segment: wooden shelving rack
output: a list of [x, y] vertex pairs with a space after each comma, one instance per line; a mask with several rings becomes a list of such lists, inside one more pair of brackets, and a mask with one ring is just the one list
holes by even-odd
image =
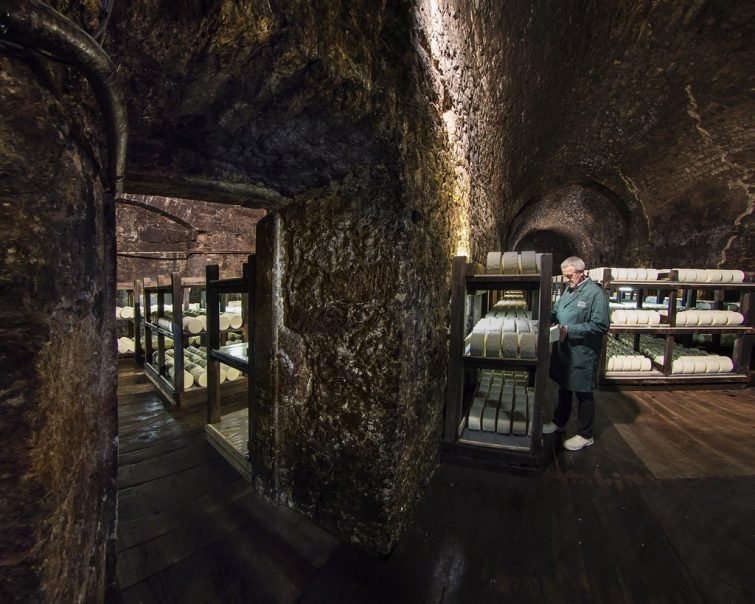
[[[250, 255], [240, 278], [220, 279], [218, 265], [210, 265], [206, 267], [207, 328], [208, 336], [208, 385], [206, 434], [209, 441], [247, 480], [251, 481], [251, 469], [248, 452], [251, 433], [253, 385], [251, 378], [254, 369], [253, 350], [253, 328], [255, 312], [254, 289], [256, 274], [256, 255]], [[220, 326], [220, 309], [225, 306], [221, 297], [225, 294], [242, 294], [242, 307], [244, 342], [231, 344], [224, 343]], [[223, 415], [222, 395], [231, 393], [230, 389], [222, 388], [220, 382], [220, 363], [240, 370], [246, 377], [242, 382], [247, 393], [247, 406]], [[238, 385], [232, 392], [240, 392]]]
[[[542, 421], [546, 392], [550, 355], [549, 332], [551, 310], [552, 268], [552, 254], [538, 254], [540, 261], [540, 273], [530, 275], [507, 275], [475, 274], [475, 268], [463, 255], [453, 259], [451, 289], [451, 320], [447, 394], [444, 431], [441, 447], [441, 457], [445, 461], [497, 470], [514, 467], [534, 468], [543, 465]], [[465, 342], [470, 324], [468, 320], [472, 305], [467, 303], [468, 296], [482, 293], [481, 317], [485, 315], [494, 293], [507, 290], [520, 290], [526, 292], [533, 315], [540, 323], [537, 336], [535, 359], [478, 357], [465, 354]], [[475, 436], [470, 436], [470, 430], [465, 430], [466, 417], [480, 368], [526, 371], [530, 376], [530, 384], [534, 386], [535, 398], [529, 433], [525, 436], [500, 437], [496, 434], [475, 431]]]
[[[664, 338], [664, 362], [662, 366], [654, 363], [652, 372], [606, 372], [606, 348], [601, 356], [600, 386], [633, 389], [656, 386], [669, 387], [692, 386], [696, 387], [747, 386], [751, 381], [750, 368], [753, 345], [755, 341], [755, 310], [753, 306], [753, 294], [755, 285], [752, 281], [741, 283], [704, 283], [679, 281], [677, 271], [669, 271], [667, 278], [650, 281], [613, 281], [610, 269], [605, 269], [602, 278], [602, 285], [608, 293], [621, 288], [635, 292], [638, 310], [642, 308], [646, 292], [659, 291], [659, 298], [667, 300], [668, 323], [657, 325], [610, 325], [609, 334], [630, 334], [634, 336], [634, 350], [639, 352], [639, 335], [650, 334]], [[671, 370], [674, 346], [677, 338], [694, 334], [712, 334], [714, 341], [713, 348], [717, 348], [722, 334], [732, 334], [736, 336], [732, 357], [734, 371], [729, 373], [673, 374]], [[726, 291], [739, 293], [739, 308], [745, 319], [744, 324], [739, 326], [676, 326], [677, 309], [680, 293], [691, 311], [695, 306], [697, 293], [702, 291], [713, 292], [715, 309], [723, 309]]]

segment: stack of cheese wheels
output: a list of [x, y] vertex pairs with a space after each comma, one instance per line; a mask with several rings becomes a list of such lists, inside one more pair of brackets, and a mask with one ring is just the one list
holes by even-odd
[[698, 310], [697, 309], [683, 311], [676, 314], [676, 326], [706, 326], [710, 325], [717, 326], [729, 325], [736, 326], [741, 325], [744, 321], [744, 316], [738, 312], [726, 310]]
[[135, 352], [135, 339], [127, 336], [123, 336], [118, 338], [117, 345], [119, 354], [124, 354], [131, 353]]
[[524, 251], [520, 252], [512, 251], [505, 252], [496, 251], [487, 253], [486, 264], [486, 273], [491, 274], [516, 275], [521, 274], [538, 274], [540, 270], [540, 258], [535, 251]]
[[618, 309], [611, 312], [611, 323], [617, 325], [659, 325], [661, 321], [661, 316], [658, 310], [632, 309]]
[[506, 315], [500, 316], [488, 316], [482, 319], [476, 324], [466, 340], [469, 346], [468, 353], [473, 356], [483, 356], [495, 358], [522, 358], [531, 359], [536, 358], [537, 322], [517, 315], [513, 316]]
[[128, 306], [120, 307], [116, 306], [116, 318], [129, 319], [133, 319], [135, 314], [134, 307], [132, 306]]
[[[174, 367], [175, 363], [174, 355], [169, 353], [173, 353], [173, 351], [166, 351], [165, 358], [165, 363], [169, 377], [174, 381], [175, 375]], [[189, 372], [184, 369], [184, 388], [191, 388], [194, 383], [194, 377]]]
[[[729, 373], [734, 370], [734, 365], [732, 359], [726, 356], [714, 355], [699, 355], [687, 356], [683, 355], [677, 356], [675, 355], [672, 361], [672, 374]], [[655, 358], [657, 363], [662, 364], [665, 358], [662, 355]]]
[[742, 283], [745, 279], [745, 274], [742, 270], [719, 269], [676, 268], [678, 279], [679, 282], [693, 283]]
[[632, 372], [651, 371], [652, 367], [652, 363], [650, 359], [641, 355], [613, 355], [608, 358], [606, 365], [606, 370], [611, 372], [616, 371]]
[[203, 330], [203, 323], [198, 317], [194, 316], [183, 316], [182, 320], [183, 324], [183, 329], [191, 334], [200, 334]]
[[603, 282], [606, 269], [610, 271], [610, 277], [612, 281], [627, 282], [635, 282], [658, 281], [659, 269], [640, 267], [633, 268], [607, 267], [596, 267], [588, 270], [588, 274], [592, 280], [599, 282]]
[[606, 341], [606, 371], [613, 372], [633, 372], [652, 371], [652, 366], [651, 359], [634, 351], [632, 345], [620, 339], [609, 337]]
[[230, 329], [240, 329], [243, 324], [243, 319], [240, 313], [230, 313], [228, 312], [223, 314], [228, 318], [229, 322]]
[[467, 415], [467, 427], [471, 430], [493, 432], [504, 434], [527, 434], [531, 420], [531, 406], [534, 402], [534, 396], [529, 400], [526, 386], [528, 378], [527, 372], [498, 371], [483, 369], [480, 373], [480, 379]]

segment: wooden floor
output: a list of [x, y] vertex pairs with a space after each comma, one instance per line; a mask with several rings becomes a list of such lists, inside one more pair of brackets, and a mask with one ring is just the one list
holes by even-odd
[[577, 453], [562, 450], [560, 434], [546, 437], [547, 463], [545, 471], [528, 477], [441, 465], [435, 473], [410, 526], [389, 558], [378, 559], [334, 538], [290, 510], [266, 504], [206, 442], [203, 432], [204, 408], [168, 410], [153, 392], [144, 392], [136, 372], [125, 363], [121, 370], [119, 508], [117, 577], [123, 602], [237, 603], [278, 602], [326, 603], [627, 602], [755, 602], [755, 576], [752, 571], [755, 548], [755, 396], [754, 390], [621, 393], [597, 392], [596, 445]]

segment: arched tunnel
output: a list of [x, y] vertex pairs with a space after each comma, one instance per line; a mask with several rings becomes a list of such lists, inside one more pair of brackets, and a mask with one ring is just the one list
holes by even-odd
[[552, 0], [506, 3], [489, 0], [330, 0], [89, 2], [3, 0], [0, 5], [0, 241], [3, 323], [0, 329], [3, 500], [0, 515], [3, 567], [11, 573], [0, 591], [20, 601], [101, 601], [112, 577], [117, 461], [116, 358], [111, 310], [117, 276], [115, 207], [129, 196], [158, 196], [227, 204], [215, 227], [256, 228], [232, 208], [259, 209], [268, 213], [257, 235], [257, 253], [283, 275], [267, 318], [275, 328], [275, 343], [259, 353], [256, 482], [260, 492], [295, 509], [369, 551], [388, 553], [403, 532], [436, 465], [446, 388], [451, 262], [458, 253], [481, 262], [489, 250], [535, 250], [554, 254], [554, 267], [566, 256], [579, 255], [590, 265], [754, 269], [753, 206], [753, 6], [743, 2]]

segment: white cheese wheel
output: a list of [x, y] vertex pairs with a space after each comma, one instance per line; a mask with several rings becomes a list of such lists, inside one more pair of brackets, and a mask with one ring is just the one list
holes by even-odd
[[530, 320], [521, 318], [516, 320], [516, 328], [517, 332], [522, 333], [526, 333], [533, 332], [532, 326]]
[[485, 357], [499, 357], [501, 353], [501, 335], [502, 333], [500, 327], [490, 329], [487, 331], [485, 339]]
[[744, 317], [741, 313], [733, 311], [723, 311], [726, 312], [726, 325], [741, 325], [744, 321]]
[[626, 321], [627, 325], [636, 325], [638, 322], [638, 312], [635, 310], [627, 310], [626, 313]]
[[616, 310], [612, 312], [611, 318], [611, 322], [617, 325], [621, 325], [626, 324], [626, 310]]
[[637, 310], [637, 324], [644, 325], [649, 324], [650, 312], [652, 311], [641, 310]]
[[536, 252], [532, 251], [522, 251], [520, 254], [520, 262], [521, 270], [522, 274], [538, 274], [537, 260], [537, 256]]
[[508, 332], [504, 331], [502, 335], [502, 346], [501, 355], [505, 358], [516, 358], [518, 355], [518, 335], [514, 332]]
[[641, 367], [641, 371], [651, 371], [652, 369], [652, 363], [650, 359], [646, 357], [643, 357], [642, 360]]
[[482, 413], [484, 408], [482, 404], [478, 404], [476, 400], [470, 409], [468, 416], [467, 425], [469, 429], [479, 431], [482, 427]]
[[127, 307], [122, 307], [120, 311], [120, 318], [127, 319], [135, 318], [134, 317], [134, 308], [130, 306], [125, 306]]
[[739, 270], [733, 270], [732, 273], [732, 282], [739, 283], [745, 282], [744, 281], [745, 275], [743, 271]]
[[711, 325], [713, 321], [712, 311], [706, 310], [697, 310], [698, 321], [698, 325], [704, 326]]
[[243, 316], [239, 313], [224, 313], [229, 318], [230, 324], [230, 329], [240, 329], [243, 324]]
[[708, 364], [706, 358], [701, 356], [691, 358], [694, 366], [694, 373], [705, 373], [707, 370], [707, 366]]
[[508, 275], [519, 274], [519, 256], [518, 252], [504, 252], [502, 256], [502, 273]]
[[519, 351], [521, 359], [536, 359], [536, 335], [533, 333], [521, 333], [519, 336]]
[[509, 410], [499, 409], [498, 414], [496, 430], [498, 434], [510, 434], [511, 430], [511, 415]]
[[486, 272], [489, 274], [501, 274], [502, 270], [501, 260], [502, 256], [500, 251], [496, 251], [487, 253]]
[[642, 357], [641, 357], [637, 355], [632, 355], [631, 358], [631, 371], [632, 371], [636, 372], [641, 370], [642, 368]]
[[129, 352], [129, 347], [126, 336], [118, 338], [117, 343], [117, 349], [119, 354], [125, 354]]
[[241, 373], [237, 368], [228, 366], [223, 364], [226, 374], [226, 381], [235, 381], [239, 379], [241, 375]]
[[719, 372], [724, 373], [728, 373], [734, 371], [734, 365], [732, 359], [728, 357], [723, 356], [719, 356], [717, 360], [718, 360], [719, 364]]
[[496, 431], [497, 409], [496, 407], [484, 407], [482, 415], [482, 431]]
[[470, 348], [470, 354], [473, 356], [483, 356], [485, 349], [485, 343], [486, 333], [482, 331], [473, 331], [471, 335]]
[[207, 373], [205, 369], [198, 365], [193, 365], [189, 367], [188, 371], [192, 376], [196, 385], [202, 388], [207, 388]]
[[661, 316], [659, 312], [657, 311], [649, 311], [648, 316], [648, 324], [651, 325], [659, 325], [661, 322]]
[[184, 316], [182, 321], [184, 330], [192, 334], [197, 334], [201, 333], [202, 329], [202, 323], [200, 319], [196, 317], [190, 316]]

